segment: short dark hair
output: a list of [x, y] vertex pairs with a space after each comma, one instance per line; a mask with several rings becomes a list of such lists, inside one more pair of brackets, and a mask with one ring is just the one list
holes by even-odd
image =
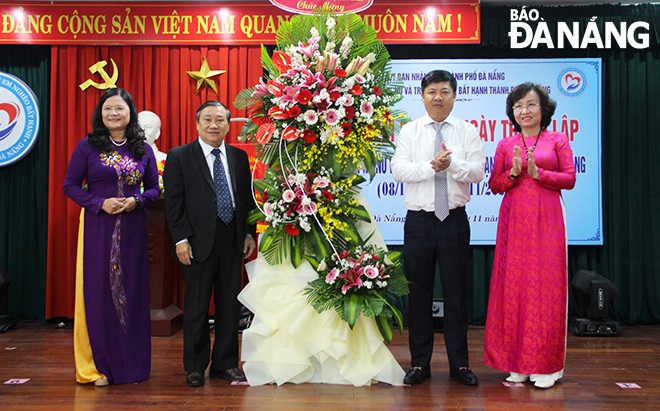
[[445, 70], [433, 70], [425, 75], [421, 82], [422, 93], [427, 86], [434, 83], [443, 82], [449, 82], [453, 92], [456, 93], [457, 85], [457, 81], [453, 74]]
[[198, 108], [198, 109], [196, 113], [196, 121], [199, 122], [201, 111], [205, 108], [209, 106], [223, 107], [226, 111], [226, 115], [228, 123], [230, 121], [231, 115], [230, 110], [223, 104], [217, 100], [210, 100], [205, 102]]
[[515, 87], [508, 95], [506, 101], [506, 113], [510, 120], [513, 124], [514, 128], [517, 132], [521, 132], [521, 128], [515, 119], [513, 107], [515, 103], [524, 97], [528, 93], [531, 91], [535, 91], [539, 97], [542, 115], [541, 124], [541, 131], [547, 128], [551, 121], [551, 119], [555, 112], [556, 106], [556, 102], [550, 98], [545, 88], [540, 85], [529, 82], [525, 82]]

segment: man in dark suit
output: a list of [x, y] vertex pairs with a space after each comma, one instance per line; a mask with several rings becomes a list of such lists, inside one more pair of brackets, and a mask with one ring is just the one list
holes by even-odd
[[[243, 150], [224, 144], [224, 139], [229, 130], [230, 111], [221, 103], [215, 100], [202, 103], [196, 114], [198, 137], [195, 141], [169, 150], [164, 175], [165, 206], [168, 224], [182, 269], [185, 288], [183, 328], [184, 336], [184, 351], [183, 358], [187, 385], [193, 387], [204, 385], [204, 373], [210, 361], [209, 377], [219, 377], [234, 381], [245, 381], [245, 376], [238, 366], [238, 331], [240, 312], [237, 296], [241, 288], [242, 259], [251, 255], [255, 248], [255, 227], [245, 223], [248, 211], [255, 207], [251, 189], [248, 156]], [[211, 354], [207, 315], [212, 291], [214, 295], [215, 319], [215, 337]]]

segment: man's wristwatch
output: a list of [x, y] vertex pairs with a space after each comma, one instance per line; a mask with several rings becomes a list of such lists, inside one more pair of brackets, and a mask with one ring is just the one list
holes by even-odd
[[138, 196], [136, 195], [133, 196], [133, 197], [136, 203], [136, 208], [139, 208], [141, 204], [141, 202]]

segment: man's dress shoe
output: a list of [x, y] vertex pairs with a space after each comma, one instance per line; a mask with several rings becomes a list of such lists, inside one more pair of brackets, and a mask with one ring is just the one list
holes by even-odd
[[227, 380], [234, 381], [242, 382], [247, 381], [246, 377], [243, 371], [239, 368], [232, 368], [224, 370], [217, 370], [211, 369], [209, 373], [210, 377], [215, 378], [219, 377]]
[[454, 368], [450, 369], [450, 377], [457, 379], [461, 384], [470, 386], [474, 386], [478, 385], [478, 379], [475, 374], [471, 371], [469, 367], [463, 367], [455, 369]]
[[196, 371], [194, 372], [188, 373], [186, 377], [186, 384], [191, 387], [196, 387], [203, 386], [204, 384], [205, 376], [204, 378], [204, 374], [205, 373]]
[[404, 380], [404, 384], [415, 385], [419, 384], [425, 380], [425, 379], [430, 378], [431, 374], [430, 367], [413, 367], [409, 369], [405, 375]]

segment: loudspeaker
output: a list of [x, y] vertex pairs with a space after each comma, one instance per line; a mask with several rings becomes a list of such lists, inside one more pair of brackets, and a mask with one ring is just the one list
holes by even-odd
[[443, 330], [444, 305], [443, 300], [437, 299], [433, 301], [432, 305], [433, 323], [433, 328], [435, 332], [442, 332]]
[[577, 293], [578, 301], [578, 305], [581, 311], [581, 316], [590, 319], [606, 319], [610, 317], [609, 313], [610, 307], [617, 292], [617, 288], [615, 284], [596, 272], [584, 270], [579, 270], [571, 283]]
[[585, 318], [572, 318], [569, 324], [569, 328], [572, 333], [579, 336], [619, 336], [621, 333], [620, 325], [616, 321], [608, 319], [609, 320], [592, 320]]

